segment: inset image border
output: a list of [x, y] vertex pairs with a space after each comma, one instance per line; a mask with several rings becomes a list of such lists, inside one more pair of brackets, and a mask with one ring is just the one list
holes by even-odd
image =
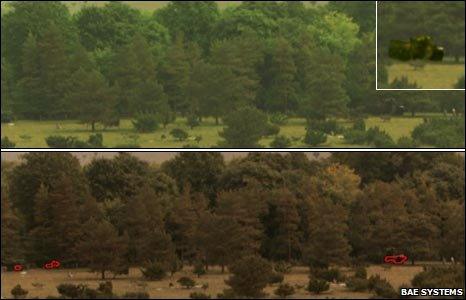
[[[376, 3], [376, 12], [375, 10], [376, 18], [376, 30], [375, 28], [376, 34], [375, 40], [376, 44], [375, 50], [376, 66], [376, 90], [379, 91], [465, 91], [465, 89], [458, 89], [454, 88], [448, 89], [443, 88], [443, 89], [436, 88], [432, 89], [425, 88], [413, 89], [400, 89], [380, 88], [378, 86], [378, 6], [379, 2], [383, 2], [381, 1], [375, 1]], [[399, 2], [402, 3], [402, 1]]]

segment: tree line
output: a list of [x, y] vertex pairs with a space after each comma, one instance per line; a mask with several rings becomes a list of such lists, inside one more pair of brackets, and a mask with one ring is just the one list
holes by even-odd
[[142, 267], [147, 278], [159, 278], [188, 264], [196, 266], [200, 271], [216, 265], [226, 269], [240, 257], [257, 256], [264, 260], [317, 267], [372, 263], [382, 263], [384, 255], [404, 253], [412, 260], [438, 260], [453, 257], [458, 261], [464, 261], [464, 156], [451, 153], [333, 153], [328, 158], [311, 159], [303, 153], [274, 154], [270, 153], [251, 153], [245, 157], [226, 162], [220, 152], [184, 152], [160, 165], [154, 165], [123, 152], [113, 158], [96, 158], [84, 166], [71, 153], [27, 153], [16, 163], [2, 162], [2, 208], [1, 212], [2, 252], [2, 265], [11, 265], [20, 262], [39, 267], [51, 259], [59, 259], [64, 267], [86, 267], [105, 276], [110, 272], [115, 275], [127, 273], [129, 267]]
[[[361, 1], [345, 4], [331, 2], [327, 5], [305, 5], [301, 2], [281, 1], [244, 1], [239, 5], [221, 11], [215, 1], [173, 2], [149, 16], [120, 2], [113, 1], [102, 7], [85, 6], [75, 14], [71, 15], [66, 5], [55, 1], [12, 1], [8, 12], [2, 15], [1, 29], [2, 35], [2, 112], [9, 112], [19, 118], [40, 120], [51, 119], [77, 119], [93, 128], [98, 124], [104, 128], [119, 125], [120, 118], [156, 118], [159, 124], [169, 124], [178, 116], [188, 117], [193, 122], [199, 122], [206, 117], [212, 117], [218, 121], [243, 106], [250, 106], [271, 114], [277, 113], [314, 119], [336, 118], [342, 116], [368, 114], [392, 114], [395, 108], [402, 106], [413, 113], [420, 111], [451, 111], [454, 107], [458, 113], [464, 110], [463, 92], [448, 92], [441, 96], [437, 93], [419, 92], [413, 95], [405, 93], [375, 93], [375, 32], [374, 4]], [[386, 70], [381, 66], [379, 77], [386, 83]], [[407, 82], [395, 83], [410, 87]]]

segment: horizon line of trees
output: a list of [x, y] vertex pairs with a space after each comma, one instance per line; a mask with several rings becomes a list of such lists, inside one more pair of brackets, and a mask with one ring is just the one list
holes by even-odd
[[[123, 117], [134, 118], [143, 115], [156, 115], [159, 123], [166, 125], [179, 116], [201, 120], [206, 117], [214, 117], [218, 122], [228, 113], [244, 106], [251, 106], [269, 113], [280, 113], [312, 119], [322, 119], [364, 114], [391, 114], [396, 107], [402, 106], [413, 113], [420, 111], [464, 111], [464, 92], [452, 92], [440, 93], [418, 92], [413, 95], [405, 92], [375, 93], [375, 22], [374, 17], [375, 3], [360, 1], [344, 4], [332, 1], [327, 5], [305, 6], [302, 2], [246, 1], [235, 7], [220, 10], [214, 1], [172, 2], [149, 17], [123, 3], [113, 1], [102, 7], [85, 6], [74, 15], [70, 14], [66, 5], [56, 1], [14, 1], [9, 4], [12, 9], [2, 16], [2, 112], [10, 112], [17, 117], [31, 119], [78, 119], [95, 129], [98, 123], [105, 128], [119, 125], [119, 119]], [[411, 87], [412, 83], [402, 80], [395, 83], [398, 88]], [[386, 84], [387, 76], [385, 68], [379, 68], [379, 76]]]
[[227, 163], [220, 152], [184, 152], [158, 166], [152, 165], [126, 153], [121, 153], [112, 159], [96, 158], [84, 166], [70, 153], [28, 153], [17, 163], [2, 162], [1, 235], [2, 265], [10, 265], [20, 261], [39, 266], [51, 259], [59, 259], [65, 267], [86, 267], [103, 275], [110, 270], [114, 275], [125, 274], [130, 266], [175, 273], [183, 264], [201, 265], [203, 269], [215, 265], [227, 267], [239, 257], [258, 255], [266, 260], [318, 267], [382, 262], [384, 255], [405, 253], [412, 261], [450, 259], [464, 262], [464, 156], [452, 153], [333, 153], [330, 157], [311, 160], [303, 153], [254, 153]]

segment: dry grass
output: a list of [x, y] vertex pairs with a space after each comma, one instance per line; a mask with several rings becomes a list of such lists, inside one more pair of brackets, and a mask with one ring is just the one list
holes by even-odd
[[[129, 275], [112, 280], [114, 288], [114, 292], [118, 295], [122, 295], [127, 292], [148, 292], [151, 298], [189, 298], [190, 293], [195, 291], [209, 294], [214, 298], [226, 288], [224, 281], [230, 275], [221, 273], [220, 268], [210, 268], [208, 274], [198, 278], [193, 274], [191, 268], [186, 268], [172, 277], [161, 281], [155, 281], [151, 282], [142, 280], [140, 269], [132, 268]], [[95, 273], [90, 273], [85, 270], [79, 269], [72, 271], [74, 275], [73, 279], [67, 278], [68, 270], [54, 270], [50, 271], [39, 269], [34, 269], [23, 275], [13, 272], [2, 273], [2, 298], [9, 297], [11, 290], [17, 283], [29, 291], [28, 298], [36, 297], [43, 298], [49, 296], [58, 296], [56, 286], [63, 283], [85, 284], [95, 289], [100, 281], [99, 275]], [[355, 293], [347, 291], [345, 287], [335, 284], [331, 284], [331, 290], [320, 295], [311, 295], [306, 290], [308, 279], [308, 269], [304, 267], [295, 267], [291, 273], [285, 276], [285, 282], [295, 286], [300, 286], [293, 298], [369, 298], [373, 295], [366, 293]], [[389, 268], [378, 266], [370, 266], [368, 270], [368, 276], [377, 274], [386, 279], [396, 288], [403, 284], [408, 284], [417, 273], [422, 271], [422, 266], [396, 266]], [[198, 286], [190, 290], [181, 288], [176, 281], [183, 276], [189, 276], [195, 279]], [[265, 291], [272, 297], [276, 286], [268, 286]], [[200, 287], [208, 283], [208, 287], [205, 291]], [[44, 287], [36, 287], [38, 282]], [[174, 287], [169, 287], [171, 282]]]

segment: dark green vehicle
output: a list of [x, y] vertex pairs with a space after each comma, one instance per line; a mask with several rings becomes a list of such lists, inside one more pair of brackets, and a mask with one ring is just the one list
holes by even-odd
[[393, 40], [390, 42], [389, 53], [390, 58], [399, 60], [404, 61], [417, 60], [421, 60], [442, 61], [445, 54], [444, 48], [438, 46], [434, 44], [432, 38], [427, 36], [423, 36], [421, 37], [413, 38], [408, 41]]

